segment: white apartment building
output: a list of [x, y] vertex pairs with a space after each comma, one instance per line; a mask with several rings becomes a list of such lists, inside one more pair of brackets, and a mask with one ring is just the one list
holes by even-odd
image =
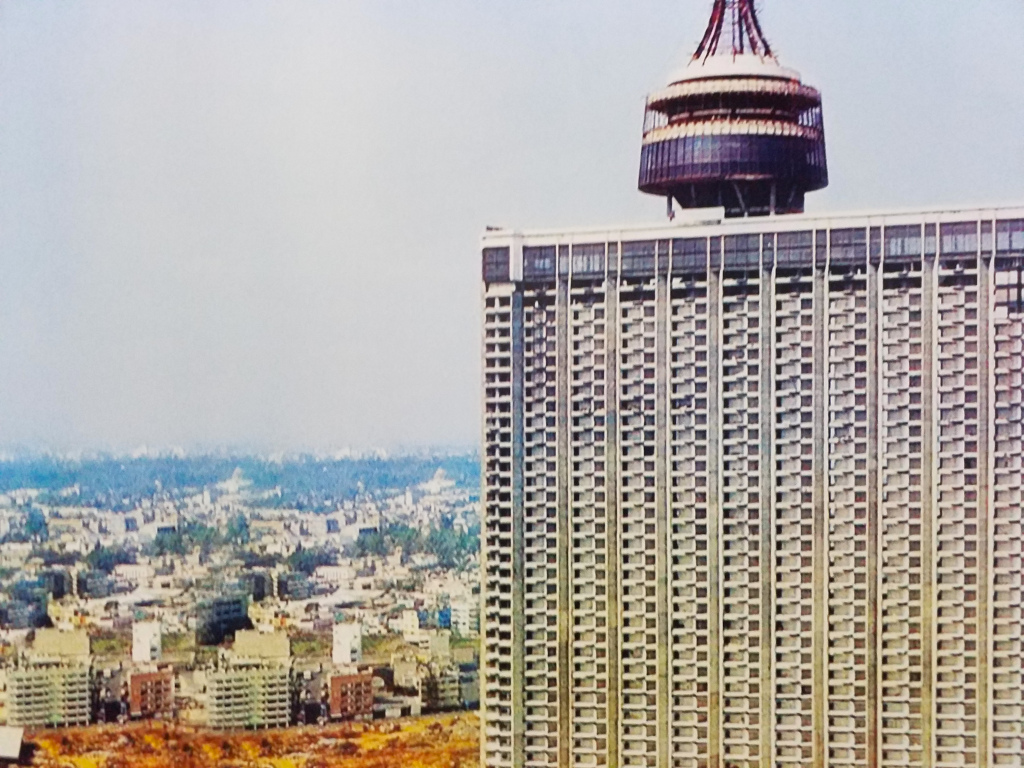
[[336, 623], [333, 627], [333, 633], [332, 660], [335, 665], [344, 665], [357, 664], [362, 661], [362, 625], [358, 623]]
[[491, 231], [483, 240], [484, 513], [483, 543], [482, 762], [487, 768], [591, 765], [702, 768], [729, 766], [1020, 766], [1024, 760], [1024, 620], [1021, 615], [1024, 436], [1024, 207], [819, 216], [805, 214], [728, 220], [709, 210], [663, 225], [548, 232]]

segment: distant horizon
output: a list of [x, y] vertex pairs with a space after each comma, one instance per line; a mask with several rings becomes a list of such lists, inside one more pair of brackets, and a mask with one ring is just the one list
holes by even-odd
[[322, 461], [367, 460], [377, 459], [390, 460], [471, 456], [479, 454], [479, 445], [435, 445], [431, 446], [400, 446], [393, 448], [361, 448], [343, 447], [331, 449], [306, 448], [284, 449], [266, 449], [226, 446], [182, 448], [175, 446], [163, 447], [139, 446], [135, 448], [72, 448], [66, 449], [18, 447], [0, 447], [0, 463], [39, 459], [55, 459], [65, 461], [109, 460], [126, 459], [253, 458], [271, 461], [298, 459], [313, 459]]
[[141, 500], [167, 493], [176, 498], [203, 490], [241, 494], [248, 503], [277, 508], [326, 509], [366, 493], [373, 495], [420, 488], [442, 472], [450, 482], [475, 494], [480, 486], [480, 464], [477, 452], [437, 452], [416, 454], [331, 456], [303, 454], [256, 454], [72, 455], [0, 456], [0, 508], [36, 502], [59, 506], [106, 507], [123, 510], [135, 508]]

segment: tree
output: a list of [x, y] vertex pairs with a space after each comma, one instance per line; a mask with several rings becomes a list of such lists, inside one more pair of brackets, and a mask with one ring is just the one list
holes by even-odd
[[477, 533], [456, 531], [451, 525], [450, 521], [443, 521], [441, 527], [433, 528], [427, 538], [425, 547], [426, 551], [435, 556], [440, 566], [447, 569], [459, 569], [465, 566], [468, 559], [479, 550], [479, 537]]
[[376, 531], [361, 531], [353, 547], [355, 556], [360, 557], [377, 556], [381, 557], [386, 556], [389, 552], [388, 542], [380, 532]]
[[33, 557], [38, 557], [42, 559], [44, 566], [48, 567], [57, 566], [72, 566], [78, 561], [78, 555], [73, 552], [59, 552], [47, 549], [45, 550], [33, 550]]
[[408, 526], [400, 524], [393, 524], [388, 528], [387, 535], [394, 547], [401, 547], [404, 555], [411, 555], [422, 550], [422, 538], [418, 530]]
[[299, 547], [287, 558], [287, 563], [291, 570], [309, 575], [322, 565], [335, 565], [337, 561], [335, 551], [323, 548], [313, 549], [304, 549]]
[[190, 549], [194, 547], [198, 547], [204, 556], [208, 556], [211, 552], [223, 543], [223, 540], [216, 528], [199, 523], [194, 522], [186, 525], [183, 533]]
[[185, 555], [188, 550], [185, 539], [181, 533], [177, 531], [162, 531], [156, 536], [152, 545], [152, 551], [157, 556], [163, 556], [168, 554], [177, 555]]
[[243, 514], [238, 514], [228, 521], [225, 538], [229, 542], [239, 545], [245, 545], [249, 543], [250, 539], [250, 535], [248, 522]]
[[117, 565], [136, 563], [135, 554], [122, 547], [97, 547], [84, 558], [92, 570], [102, 571], [111, 574]]
[[451, 569], [460, 567], [465, 560], [460, 550], [459, 535], [451, 528], [433, 528], [427, 538], [427, 550], [437, 558], [438, 564], [445, 568]]
[[27, 514], [23, 526], [24, 532], [28, 538], [45, 540], [48, 536], [48, 529], [45, 516], [38, 509], [30, 509]]

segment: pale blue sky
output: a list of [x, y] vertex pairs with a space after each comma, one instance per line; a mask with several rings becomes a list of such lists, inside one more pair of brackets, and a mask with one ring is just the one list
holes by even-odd
[[[478, 236], [485, 225], [554, 226], [660, 219], [664, 203], [635, 191], [644, 98], [702, 35], [711, 0], [519, 0], [501, 3], [483, 0], [4, 0], [0, 5], [0, 447], [129, 449], [138, 445], [270, 449], [475, 444], [478, 430]], [[761, 20], [782, 61], [824, 92], [832, 187], [809, 198], [809, 210], [1024, 201], [1024, 4], [1019, 0], [763, 0]]]

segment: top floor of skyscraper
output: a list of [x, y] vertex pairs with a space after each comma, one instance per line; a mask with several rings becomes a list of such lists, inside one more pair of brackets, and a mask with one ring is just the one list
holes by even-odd
[[727, 219], [720, 208], [686, 212], [685, 218], [662, 224], [538, 231], [489, 230], [482, 239], [482, 277], [485, 283], [555, 283], [559, 278], [596, 283], [610, 278], [627, 281], [648, 280], [660, 275], [682, 276], [721, 270], [726, 273], [799, 270], [826, 268], [830, 271], [848, 271], [871, 265], [904, 268], [928, 257], [949, 260], [991, 257], [997, 270], [1019, 272], [1024, 262], [1024, 207], [963, 208], [848, 214], [797, 215]]

